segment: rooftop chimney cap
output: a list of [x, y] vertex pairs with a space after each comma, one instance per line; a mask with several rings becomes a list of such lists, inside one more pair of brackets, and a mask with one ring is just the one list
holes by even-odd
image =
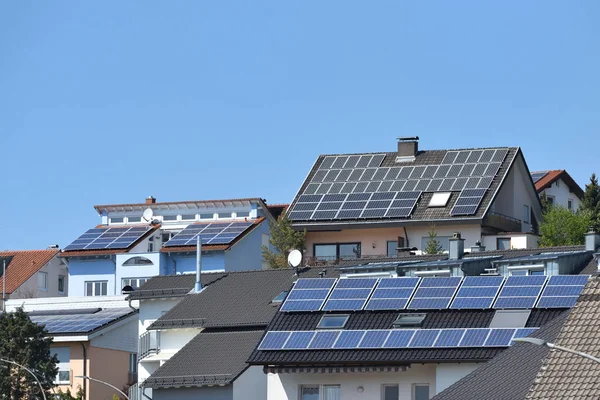
[[156, 202], [156, 198], [153, 197], [153, 196], [149, 196], [145, 199], [145, 203], [148, 204], [155, 204]]
[[461, 239], [461, 233], [459, 232], [454, 232], [452, 238], [455, 239]]
[[418, 135], [413, 137], [398, 137], [397, 140], [400, 141], [418, 141], [419, 139]]

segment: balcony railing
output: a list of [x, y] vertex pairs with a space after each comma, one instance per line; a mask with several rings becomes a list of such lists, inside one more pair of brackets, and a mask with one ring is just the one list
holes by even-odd
[[521, 232], [522, 228], [522, 221], [518, 219], [512, 217], [497, 213], [493, 212], [489, 212], [486, 216], [483, 221], [483, 226], [495, 229], [499, 231], [508, 232]]
[[346, 257], [334, 258], [336, 257], [305, 257], [306, 265], [314, 267], [323, 266], [334, 266], [339, 264], [344, 261], [354, 261], [367, 263], [374, 259], [380, 260], [383, 258], [395, 258], [399, 255], [379, 254], [377, 255], [366, 255]]
[[160, 331], [151, 330], [153, 331], [148, 331], [141, 335], [139, 339], [139, 343], [138, 356], [140, 360], [150, 355], [157, 354], [160, 352]]
[[143, 398], [142, 393], [141, 395], [142, 390], [143, 389], [139, 387], [137, 383], [133, 385], [131, 385], [128, 389], [128, 396], [130, 400], [142, 400]]

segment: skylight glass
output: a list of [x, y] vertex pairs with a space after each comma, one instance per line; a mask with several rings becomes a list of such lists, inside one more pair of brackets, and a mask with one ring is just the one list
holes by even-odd
[[340, 329], [344, 327], [349, 317], [349, 314], [331, 314], [327, 315], [323, 315], [317, 327], [319, 329], [336, 329], [336, 328]]
[[434, 193], [428, 205], [428, 207], [445, 207], [447, 204], [451, 195], [451, 192], [438, 192]]

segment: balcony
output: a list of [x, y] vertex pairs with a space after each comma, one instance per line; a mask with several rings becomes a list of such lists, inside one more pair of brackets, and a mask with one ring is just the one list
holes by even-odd
[[141, 335], [139, 339], [139, 344], [138, 353], [139, 361], [151, 355], [158, 354], [160, 351], [160, 331], [151, 330], [153, 331], [148, 331]]
[[497, 213], [492, 212], [488, 212], [483, 221], [482, 226], [485, 228], [490, 228], [493, 232], [490, 233], [505, 232], [522, 232], [522, 221], [518, 219], [512, 217]]

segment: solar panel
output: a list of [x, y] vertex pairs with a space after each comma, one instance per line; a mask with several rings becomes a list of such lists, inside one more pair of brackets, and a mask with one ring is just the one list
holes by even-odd
[[46, 329], [51, 334], [78, 333], [88, 333], [128, 315], [132, 312], [131, 309], [118, 308], [116, 309], [103, 309], [94, 313], [89, 313], [84, 310], [80, 313], [66, 314], [38, 315], [31, 315], [30, 318], [33, 322], [39, 325], [44, 325]]
[[189, 225], [163, 245], [166, 247], [181, 246], [195, 245], [199, 236], [202, 244], [226, 244], [230, 243], [234, 240], [253, 224], [252, 222], [242, 221], [234, 222], [220, 222], [205, 224], [193, 224]]
[[392, 330], [369, 330], [365, 332], [365, 333], [358, 347], [361, 348], [378, 348], [382, 347]]
[[407, 347], [416, 347], [420, 348], [427, 347], [432, 347], [438, 336], [441, 330], [433, 329], [425, 329], [421, 330], [416, 330], [414, 335], [411, 341]]
[[541, 171], [539, 172], [535, 172], [531, 174], [532, 179], [534, 183], [536, 183], [541, 179], [548, 174], [548, 171]]
[[433, 345], [435, 347], [457, 347], [459, 344], [465, 332], [465, 329], [445, 329], [440, 331], [440, 333]]
[[284, 345], [292, 332], [268, 331], [261, 342], [258, 347], [259, 350], [276, 350], [283, 349]]
[[110, 227], [94, 228], [87, 231], [70, 244], [65, 247], [64, 251], [102, 249], [126, 249], [152, 229], [152, 226], [134, 226], [132, 227]]
[[308, 347], [310, 349], [325, 349], [332, 348], [338, 337], [341, 331], [317, 331], [314, 336]]
[[319, 311], [323, 305], [332, 288], [336, 282], [336, 279], [332, 278], [300, 278], [296, 283], [288, 295], [285, 301], [279, 311], [290, 311], [294, 312], [307, 311]]
[[307, 349], [311, 341], [315, 334], [315, 331], [298, 331], [296, 332], [291, 332], [290, 336], [282, 347], [284, 349]]
[[513, 337], [515, 333], [515, 328], [498, 328], [496, 329], [491, 329], [491, 330], [484, 344], [485, 347], [509, 346]]
[[378, 281], [376, 278], [353, 278], [351, 279], [340, 279], [322, 309], [324, 311], [347, 311], [360, 310], [363, 308], [373, 289], [376, 285]]
[[383, 346], [385, 348], [402, 348], [407, 347], [415, 333], [415, 330], [408, 329], [404, 330], [392, 330]]
[[379, 283], [365, 307], [366, 310], [400, 310], [405, 308], [416, 287], [420, 280], [418, 277], [400, 277], [398, 278], [384, 278], [380, 279]]
[[487, 188], [483, 189], [466, 189], [462, 190], [450, 214], [454, 216], [467, 215], [471, 215], [475, 214], [487, 190]]
[[351, 331], [342, 331], [339, 336], [337, 340], [333, 346], [333, 348], [337, 349], [350, 348], [357, 348], [366, 331], [362, 330], [353, 330]]
[[516, 329], [516, 331], [512, 339], [526, 337], [528, 336], [537, 330], [539, 328], [518, 328], [520, 329]]
[[442, 277], [428, 278], [422, 278], [421, 282], [407, 308], [410, 309], [443, 309], [447, 308], [459, 285], [462, 279], [461, 277]]
[[450, 307], [452, 309], [486, 309], [491, 307], [497, 295], [504, 280], [502, 276], [466, 276]]
[[494, 308], [502, 309], [505, 308], [533, 308], [544, 285], [547, 277], [542, 275], [531, 275], [529, 276], [511, 276], [507, 278], [494, 304]]
[[490, 332], [490, 330], [485, 328], [478, 329], [474, 328], [472, 329], [466, 329], [460, 342], [458, 347], [482, 347]]
[[556, 275], [550, 277], [537, 303], [536, 307], [541, 308], [570, 308], [575, 305], [589, 277], [588, 275]]

